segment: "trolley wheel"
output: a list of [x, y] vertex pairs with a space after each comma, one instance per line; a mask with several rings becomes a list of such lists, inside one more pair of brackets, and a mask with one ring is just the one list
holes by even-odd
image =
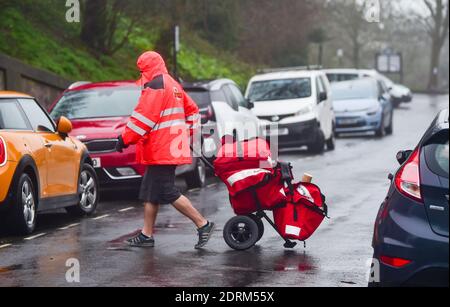
[[233, 249], [241, 251], [246, 250], [252, 247], [257, 243], [259, 235], [259, 231], [257, 222], [250, 217], [246, 216], [236, 216], [229, 220], [226, 224], [223, 231], [224, 239], [227, 244]]
[[264, 224], [261, 218], [253, 214], [250, 214], [249, 217], [255, 221], [258, 227], [258, 242], [260, 241], [263, 236], [265, 231]]

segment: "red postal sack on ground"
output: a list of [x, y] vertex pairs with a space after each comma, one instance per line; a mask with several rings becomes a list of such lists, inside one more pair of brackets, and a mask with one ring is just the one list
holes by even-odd
[[325, 202], [324, 197], [320, 190], [316, 185], [309, 183], [301, 183], [294, 185], [294, 195], [292, 195], [292, 201], [288, 202], [285, 207], [274, 209], [273, 213], [276, 226], [278, 230], [284, 238], [295, 240], [304, 241], [311, 237], [321, 224], [329, 211]]

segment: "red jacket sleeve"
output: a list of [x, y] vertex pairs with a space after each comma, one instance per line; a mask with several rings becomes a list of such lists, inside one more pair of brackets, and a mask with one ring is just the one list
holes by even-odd
[[195, 102], [185, 93], [184, 94], [184, 107], [186, 118], [186, 122], [189, 127], [191, 136], [194, 135], [195, 130], [199, 129], [200, 127], [200, 120], [199, 109]]
[[162, 105], [164, 101], [164, 90], [155, 90], [147, 88], [143, 90], [139, 102], [132, 115], [122, 135], [125, 145], [137, 144], [146, 134], [150, 133], [160, 119]]

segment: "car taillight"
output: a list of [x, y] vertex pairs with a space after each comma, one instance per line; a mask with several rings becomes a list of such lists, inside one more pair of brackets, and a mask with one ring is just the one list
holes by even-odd
[[7, 156], [6, 147], [6, 143], [2, 137], [0, 137], [0, 166], [4, 165], [6, 162]]
[[393, 267], [400, 268], [401, 268], [411, 263], [413, 261], [405, 259], [393, 257], [385, 256], [381, 256], [380, 259], [383, 263]]
[[419, 202], [422, 202], [421, 189], [420, 185], [419, 160], [419, 156], [420, 150], [416, 149], [411, 155], [402, 167], [398, 172], [395, 178], [395, 184], [397, 188], [402, 194]]
[[[214, 111], [212, 106], [208, 106], [205, 110], [201, 112], [201, 123], [204, 124], [208, 123], [210, 121], [215, 121], [215, 116]], [[206, 138], [211, 137], [214, 133], [214, 131], [208, 131], [202, 130], [203, 137]]]
[[207, 122], [210, 120], [214, 120], [214, 111], [211, 105], [207, 107], [205, 111], [201, 113], [201, 116], [202, 122], [206, 123]]

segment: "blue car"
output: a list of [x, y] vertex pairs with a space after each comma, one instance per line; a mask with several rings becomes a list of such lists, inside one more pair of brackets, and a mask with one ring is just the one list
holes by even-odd
[[374, 262], [370, 286], [449, 286], [449, 110], [444, 110], [439, 114], [414, 150], [402, 151], [397, 154], [397, 158], [401, 166], [395, 175], [391, 175], [392, 183], [387, 196], [381, 206], [376, 220], [373, 239], [374, 257]]
[[362, 133], [373, 132], [376, 136], [381, 137], [393, 133], [393, 105], [388, 91], [383, 82], [374, 78], [366, 78], [342, 82], [332, 83], [332, 93], [333, 105], [336, 116], [336, 123], [335, 130], [336, 136], [346, 133]]

